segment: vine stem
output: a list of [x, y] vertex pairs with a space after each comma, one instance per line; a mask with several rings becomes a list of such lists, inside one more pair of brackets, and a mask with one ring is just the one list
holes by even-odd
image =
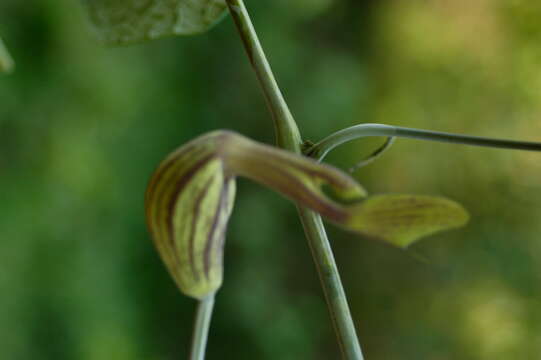
[[[321, 217], [316, 213], [306, 208], [298, 206], [298, 211], [323, 288], [327, 304], [342, 353], [344, 360], [364, 360], [358, 340], [346, 297], [332, 251]], [[226, 0], [228, 6], [242, 40], [249, 59], [262, 88], [269, 108], [272, 115], [275, 128], [277, 146], [301, 155], [302, 140], [296, 123], [288, 107], [278, 86], [258, 38], [246, 8], [242, 0]]]
[[205, 356], [207, 342], [211, 319], [214, 306], [215, 299], [214, 294], [199, 301], [194, 327], [191, 351], [190, 360], [204, 360]]
[[306, 152], [308, 156], [321, 160], [334, 148], [346, 142], [360, 138], [372, 136], [380, 136], [409, 138], [430, 141], [443, 142], [476, 146], [533, 151], [541, 151], [541, 143], [482, 137], [425, 130], [402, 127], [380, 124], [361, 124], [341, 130], [330, 135], [310, 148]]

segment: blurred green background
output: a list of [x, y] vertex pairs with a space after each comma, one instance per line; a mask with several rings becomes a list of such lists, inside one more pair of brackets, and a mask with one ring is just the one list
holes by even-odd
[[[187, 356], [195, 303], [177, 291], [155, 253], [144, 224], [143, 195], [147, 181], [156, 164], [171, 150], [195, 136], [217, 128], [230, 128], [260, 141], [273, 143], [272, 123], [232, 22], [229, 18], [207, 34], [195, 37], [165, 39], [138, 46], [108, 49], [97, 45], [78, 1], [0, 1], [0, 33], [18, 64], [15, 73], [0, 79], [0, 359], [155, 360], [183, 359]], [[524, 0], [379, 0], [250, 0], [247, 4], [279, 81], [304, 135], [315, 141], [340, 128], [364, 122], [378, 122], [444, 131], [541, 141], [541, 3]], [[426, 239], [405, 252], [328, 227], [366, 359], [478, 360], [538, 359], [541, 352], [541, 154], [496, 150], [399, 140], [387, 155], [354, 175], [373, 193], [400, 192], [444, 195], [465, 204], [473, 216], [468, 227]], [[293, 205], [271, 191], [242, 179], [227, 239], [225, 284], [218, 294], [207, 359], [338, 359], [339, 353], [313, 264]], [[344, 146], [328, 159], [344, 169], [379, 145], [383, 139], [368, 139]]]

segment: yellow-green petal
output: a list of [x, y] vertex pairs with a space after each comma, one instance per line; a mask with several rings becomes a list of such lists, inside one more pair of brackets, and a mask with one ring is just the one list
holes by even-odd
[[214, 292], [221, 286], [223, 275], [223, 244], [228, 220], [232, 210], [235, 192], [235, 179], [226, 175], [223, 168], [223, 161], [215, 155], [215, 147], [211, 146], [213, 139], [209, 137], [210, 142], [189, 143], [164, 161], [155, 173], [148, 187], [146, 199], [147, 222], [157, 248], [171, 275], [182, 292], [195, 298], [201, 299]]
[[348, 221], [343, 226], [371, 237], [377, 238], [396, 246], [405, 248], [423, 237], [439, 232], [459, 227], [465, 225], [469, 219], [468, 212], [459, 204], [446, 198], [431, 196], [391, 194], [373, 196], [360, 204], [352, 207]]

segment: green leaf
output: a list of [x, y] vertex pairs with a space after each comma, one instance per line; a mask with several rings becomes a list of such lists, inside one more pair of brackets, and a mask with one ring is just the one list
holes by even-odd
[[405, 248], [423, 237], [442, 231], [463, 226], [468, 222], [469, 216], [466, 210], [459, 204], [446, 198], [438, 197], [414, 195], [380, 195], [371, 197], [351, 210], [351, 217], [347, 222], [346, 227], [372, 237], [380, 239], [398, 247]]
[[99, 38], [107, 44], [119, 45], [151, 40], [167, 36], [180, 35], [191, 35], [206, 32], [224, 16], [227, 6], [224, 0], [83, 0], [92, 22], [97, 29]]
[[8, 73], [12, 71], [14, 67], [14, 62], [3, 42], [1, 38], [0, 39], [0, 72], [4, 72]]

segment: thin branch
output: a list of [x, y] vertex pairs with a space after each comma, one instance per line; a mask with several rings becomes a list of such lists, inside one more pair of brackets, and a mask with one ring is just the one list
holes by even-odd
[[227, 0], [228, 7], [237, 27], [250, 62], [256, 74], [263, 91], [274, 122], [278, 146], [293, 151], [298, 152], [301, 144], [301, 139], [298, 128], [276, 81], [256, 33], [246, 8], [242, 0]]
[[532, 142], [511, 140], [482, 137], [424, 130], [379, 124], [361, 124], [341, 130], [332, 134], [305, 151], [306, 155], [321, 160], [333, 149], [338, 146], [347, 142], [364, 137], [381, 136], [403, 138], [409, 138], [423, 140], [485, 147], [510, 149], [532, 151], [541, 151], [541, 142]]

